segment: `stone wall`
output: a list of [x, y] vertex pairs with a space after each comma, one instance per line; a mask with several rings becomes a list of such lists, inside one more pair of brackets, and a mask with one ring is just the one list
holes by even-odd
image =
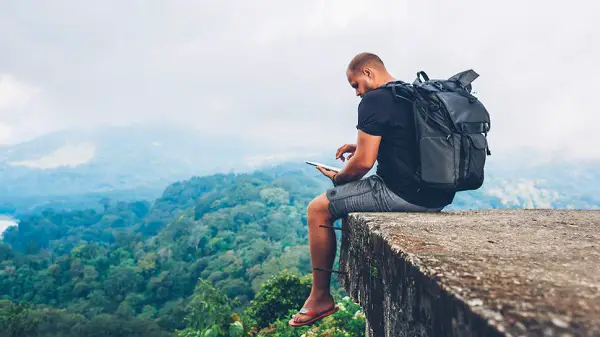
[[367, 335], [380, 337], [423, 336], [600, 336], [600, 211], [530, 210], [492, 210], [488, 211], [458, 211], [433, 214], [419, 213], [353, 213], [344, 218], [340, 262], [340, 268], [346, 274], [339, 274], [339, 280], [353, 299], [364, 308], [367, 319]]

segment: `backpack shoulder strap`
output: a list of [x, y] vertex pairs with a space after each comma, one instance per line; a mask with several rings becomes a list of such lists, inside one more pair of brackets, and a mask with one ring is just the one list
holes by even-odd
[[[396, 81], [394, 82], [389, 82], [382, 86], [382, 87], [391, 89], [396, 99], [402, 99], [407, 101], [411, 104], [414, 114], [415, 112], [415, 101], [416, 99], [414, 89], [411, 85], [405, 82], [401, 81]], [[410, 170], [406, 164], [401, 161], [396, 161], [401, 167], [410, 177], [418, 186], [418, 190], [420, 190], [420, 181], [419, 177], [415, 171]]]
[[389, 82], [383, 85], [382, 87], [387, 88], [391, 88], [394, 95], [395, 99], [402, 99], [414, 104], [415, 98], [414, 90], [409, 83], [398, 80], [399, 81]]

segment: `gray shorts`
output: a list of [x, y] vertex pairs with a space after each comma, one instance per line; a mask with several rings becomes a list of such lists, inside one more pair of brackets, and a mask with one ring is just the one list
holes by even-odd
[[433, 208], [428, 208], [412, 204], [406, 201], [397, 195], [388, 188], [380, 176], [373, 174], [373, 175], [335, 187], [331, 188], [326, 191], [326, 196], [329, 201], [329, 210], [335, 219], [338, 219], [349, 213], [356, 212], [440, 212], [445, 207]]

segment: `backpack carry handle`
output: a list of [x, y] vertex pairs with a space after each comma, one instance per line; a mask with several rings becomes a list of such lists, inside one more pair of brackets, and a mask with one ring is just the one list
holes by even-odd
[[[418, 82], [429, 81], [429, 78], [427, 74], [423, 71], [419, 71], [417, 74], [417, 79], [420, 81]], [[420, 78], [421, 76], [422, 78], [422, 79]]]

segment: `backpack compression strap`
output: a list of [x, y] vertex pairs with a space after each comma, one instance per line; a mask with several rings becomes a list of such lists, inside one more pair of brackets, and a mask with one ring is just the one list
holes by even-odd
[[[402, 99], [409, 102], [411, 104], [414, 114], [416, 111], [416, 100], [415, 93], [411, 85], [405, 82], [401, 81], [396, 81], [394, 82], [389, 82], [382, 86], [382, 87], [391, 89], [394, 95], [394, 99]], [[420, 185], [420, 179], [416, 172], [410, 169], [405, 163], [401, 161], [397, 161], [405, 172], [405, 173], [409, 175], [412, 180], [419, 185]], [[420, 190], [420, 186], [419, 186], [417, 190], [418, 191]]]

